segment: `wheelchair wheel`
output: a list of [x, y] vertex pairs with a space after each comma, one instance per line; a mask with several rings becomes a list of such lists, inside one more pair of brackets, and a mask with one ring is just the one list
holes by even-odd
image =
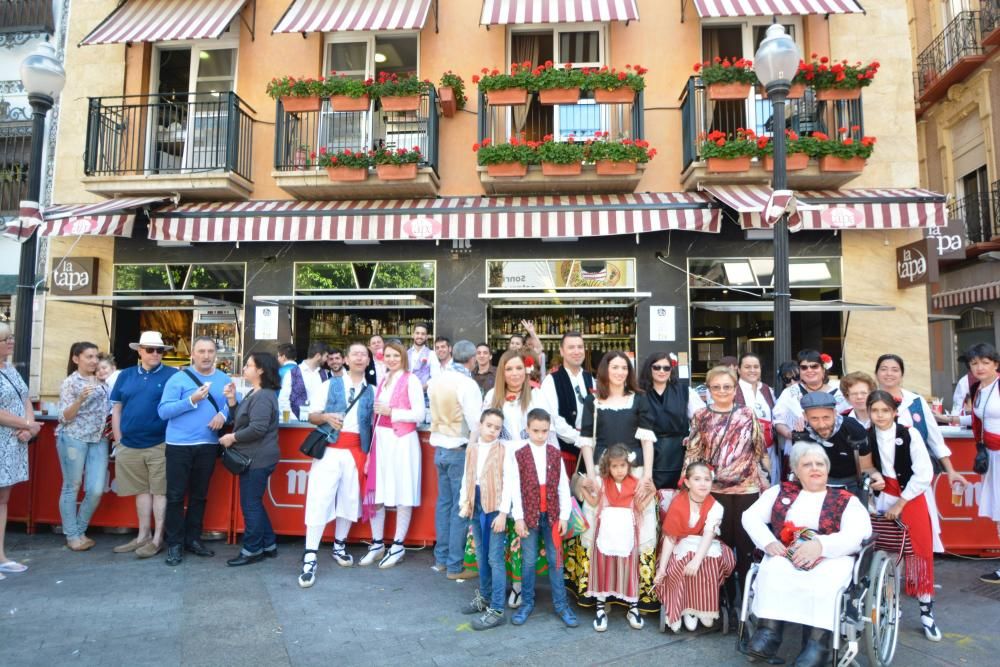
[[667, 628], [667, 613], [665, 609], [665, 605], [661, 604], [661, 607], [659, 613], [659, 630], [661, 633], [665, 633]]
[[730, 615], [731, 609], [727, 606], [722, 606], [720, 609], [720, 626], [722, 634], [725, 635], [729, 633], [730, 627]]
[[871, 667], [884, 667], [892, 663], [897, 645], [898, 635], [900, 581], [897, 564], [891, 555], [879, 550], [874, 556], [868, 573], [869, 585], [864, 597], [864, 611], [866, 619], [862, 636], [863, 649]]

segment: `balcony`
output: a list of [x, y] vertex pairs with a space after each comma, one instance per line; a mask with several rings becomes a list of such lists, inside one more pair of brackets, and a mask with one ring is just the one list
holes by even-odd
[[89, 192], [106, 197], [177, 193], [185, 200], [247, 200], [253, 188], [251, 179], [253, 128], [252, 109], [233, 92], [222, 93], [176, 94], [90, 98], [87, 120], [84, 187]]
[[[639, 90], [632, 103], [599, 104], [585, 91], [577, 104], [549, 105], [540, 104], [536, 93], [530, 94], [526, 106], [490, 106], [484, 94], [479, 93], [478, 142], [488, 139], [494, 144], [507, 142], [511, 136], [523, 137], [527, 141], [542, 141], [543, 137], [551, 135], [558, 141], [565, 141], [572, 135], [577, 142], [594, 138], [596, 132], [609, 132], [613, 138], [644, 139], [643, 93]], [[638, 164], [635, 174], [613, 175], [598, 175], [594, 164], [584, 163], [580, 175], [562, 176], [543, 176], [540, 165], [529, 166], [525, 177], [495, 177], [488, 175], [486, 166], [477, 167], [483, 190], [488, 195], [521, 195], [618, 194], [635, 192], [643, 175], [645, 164]]]
[[19, 215], [20, 201], [27, 198], [27, 188], [28, 170], [31, 148], [31, 121], [0, 122], [0, 215], [9, 216]]
[[[375, 100], [365, 112], [334, 111], [325, 98], [319, 111], [303, 112], [287, 112], [279, 99], [277, 103], [273, 176], [277, 185], [294, 197], [302, 200], [419, 198], [436, 197], [439, 191], [438, 160], [439, 125], [437, 111], [436, 90], [422, 94], [418, 111], [384, 111]], [[318, 165], [314, 156], [324, 149], [329, 155], [346, 150], [365, 152], [378, 147], [393, 149], [419, 147], [423, 159], [418, 164], [416, 179], [406, 180], [381, 180], [373, 169], [364, 181], [348, 182], [332, 181], [324, 168]]]
[[54, 34], [53, 0], [6, 0], [0, 3], [0, 43], [10, 48], [24, 42], [17, 40], [13, 40], [7, 45], [8, 35], [38, 33]]
[[[700, 155], [700, 136], [716, 130], [732, 135], [740, 128], [752, 129], [758, 136], [772, 136], [774, 131], [773, 107], [767, 97], [754, 89], [746, 100], [710, 100], [704, 85], [699, 77], [691, 77], [681, 97], [683, 146], [682, 163], [682, 184], [685, 190], [697, 190], [700, 184], [770, 183], [772, 176], [756, 158], [747, 172], [715, 174], [708, 171], [706, 162]], [[786, 127], [800, 136], [809, 136], [818, 131], [834, 137], [840, 128], [858, 127], [857, 136], [864, 136], [862, 100], [819, 101], [813, 88], [806, 88], [803, 98], [786, 101]], [[858, 176], [860, 172], [826, 172], [821, 170], [817, 160], [810, 159], [806, 168], [787, 172], [788, 188], [800, 190], [839, 188]]]
[[965, 11], [959, 13], [917, 58], [917, 96], [921, 107], [925, 107], [943, 98], [951, 86], [963, 80], [986, 61], [981, 40], [981, 11]]
[[981, 5], [980, 20], [981, 24], [982, 46], [1000, 46], [1000, 0], [982, 0]]

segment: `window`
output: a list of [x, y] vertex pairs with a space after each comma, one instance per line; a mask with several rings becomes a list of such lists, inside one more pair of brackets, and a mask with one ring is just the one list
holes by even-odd
[[435, 266], [433, 262], [353, 262], [297, 263], [295, 269], [295, 289], [300, 291], [352, 290], [433, 290], [435, 283]]
[[202, 292], [206, 291], [219, 292], [243, 291], [245, 282], [245, 265], [241, 263], [212, 263], [195, 265], [185, 264], [116, 264], [114, 268], [114, 291], [119, 292]]

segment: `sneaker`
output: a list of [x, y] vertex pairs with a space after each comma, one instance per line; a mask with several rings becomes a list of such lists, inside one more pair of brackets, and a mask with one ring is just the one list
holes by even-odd
[[692, 632], [696, 630], [698, 626], [698, 621], [697, 617], [691, 614], [684, 614], [682, 618], [684, 626], [688, 631]]
[[380, 560], [385, 550], [384, 543], [378, 542], [369, 546], [368, 551], [364, 557], [360, 560], [359, 565], [362, 566], [368, 566]]
[[487, 608], [481, 615], [473, 619], [470, 624], [473, 630], [479, 631], [497, 627], [506, 623], [506, 618], [503, 612]]
[[512, 588], [508, 598], [507, 604], [509, 608], [515, 609], [521, 606], [522, 602], [521, 592], [515, 588]]
[[402, 560], [405, 555], [405, 547], [400, 543], [394, 541], [380, 561], [378, 567], [381, 569], [387, 569], [393, 567]]
[[489, 609], [488, 602], [481, 594], [479, 590], [476, 590], [473, 599], [460, 609], [461, 613], [465, 615], [480, 614], [484, 613]]
[[641, 616], [637, 607], [630, 607], [626, 615], [626, 619], [631, 627], [636, 630], [641, 630], [644, 626], [644, 620]]
[[1000, 584], [1000, 569], [981, 576], [980, 575], [979, 580], [986, 583], [995, 584]]
[[568, 627], [573, 628], [578, 627], [579, 623], [575, 612], [567, 606], [561, 610], [557, 610], [556, 614], [563, 622]]
[[448, 580], [455, 580], [459, 581], [471, 579], [478, 578], [478, 573], [474, 572], [469, 569], [464, 569], [460, 571], [453, 573], [450, 572], [446, 575]]
[[446, 572], [447, 566], [443, 563], [436, 562], [435, 564], [431, 566], [432, 570], [437, 573], [441, 573]]
[[533, 604], [525, 604], [518, 609], [512, 616], [511, 621], [513, 625], [523, 625], [527, 620], [533, 610]]
[[337, 564], [343, 567], [352, 567], [354, 562], [352, 557], [346, 550], [346, 542], [335, 541], [331, 554], [332, 557]]
[[298, 577], [298, 584], [300, 588], [310, 588], [315, 582], [316, 575], [315, 574], [318, 562], [315, 557], [310, 560], [303, 560], [302, 567], [302, 571]]

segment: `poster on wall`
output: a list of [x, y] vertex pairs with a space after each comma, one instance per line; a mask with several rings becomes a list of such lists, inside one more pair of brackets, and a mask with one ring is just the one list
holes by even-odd
[[675, 320], [675, 306], [658, 306], [654, 305], [650, 307], [650, 341], [676, 341]]
[[255, 309], [255, 338], [258, 340], [277, 340], [278, 336], [278, 306], [271, 305], [265, 306], [257, 306]]

